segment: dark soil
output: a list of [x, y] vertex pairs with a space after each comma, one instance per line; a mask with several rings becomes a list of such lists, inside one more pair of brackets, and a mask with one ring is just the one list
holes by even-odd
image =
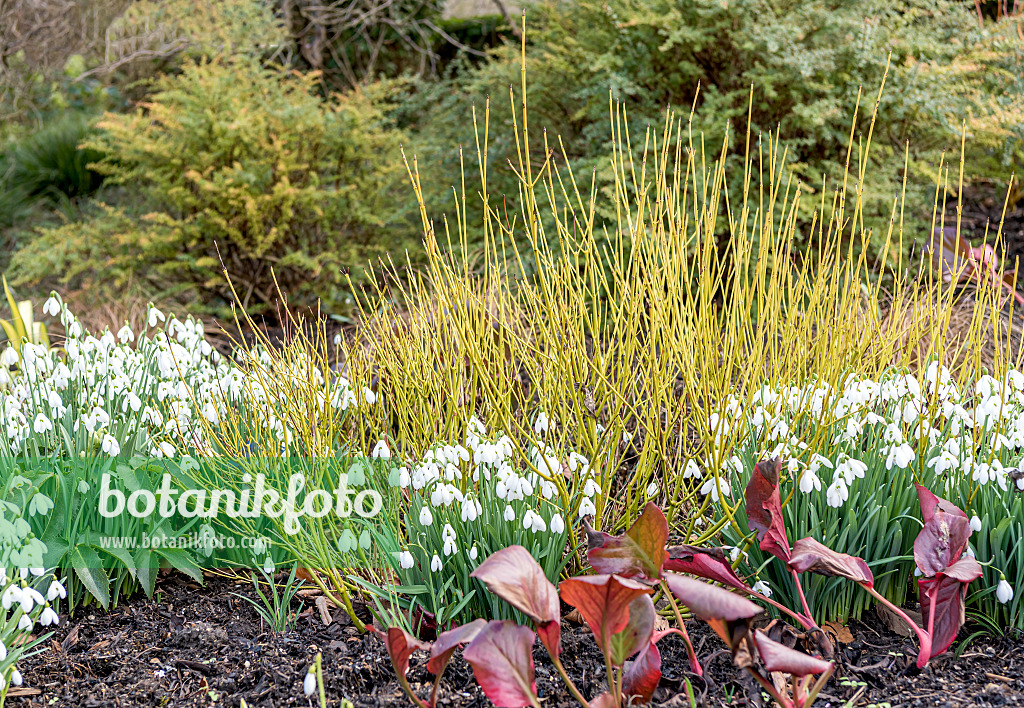
[[[322, 651], [328, 706], [339, 706], [344, 698], [359, 708], [410, 704], [399, 689], [381, 640], [359, 634], [341, 611], [327, 627], [311, 599], [295, 602], [302, 612], [295, 630], [284, 634], [270, 632], [253, 608], [230, 593], [252, 593], [249, 581], [212, 577], [203, 588], [177, 576], [168, 576], [158, 583], [159, 603], [140, 597], [108, 612], [87, 609], [63, 623], [47, 643], [49, 649], [20, 663], [26, 685], [9, 693], [11, 706], [81, 706], [85, 708], [143, 706], [239, 706], [244, 698], [249, 706], [317, 705], [302, 694], [301, 683], [316, 652]], [[948, 655], [935, 659], [923, 673], [911, 669], [916, 652], [914, 642], [891, 633], [873, 615], [864, 622], [851, 624], [852, 642], [841, 645], [836, 673], [816, 705], [839, 707], [854, 697], [853, 706], [1024, 706], [1024, 638], [1018, 633], [1003, 637], [971, 637], [971, 627], [965, 628]], [[735, 669], [723, 645], [702, 623], [690, 622], [690, 631], [707, 673], [704, 680], [689, 675], [684, 646], [674, 635], [661, 641], [663, 678], [653, 704], [684, 708], [690, 704], [681, 693], [686, 677], [692, 681], [699, 706], [764, 706], [754, 681]], [[602, 660], [584, 628], [566, 622], [563, 630], [564, 664], [588, 698], [600, 693], [605, 675]], [[439, 704], [446, 707], [490, 706], [475, 684], [468, 665], [457, 655], [446, 673]], [[538, 643], [534, 653], [538, 690], [545, 706], [575, 706]], [[425, 670], [425, 656], [415, 655], [409, 675], [413, 688], [426, 698], [431, 677]]]

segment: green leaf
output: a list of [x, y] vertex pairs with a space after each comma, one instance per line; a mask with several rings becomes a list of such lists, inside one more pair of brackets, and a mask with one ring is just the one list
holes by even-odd
[[203, 584], [203, 575], [202, 571], [192, 558], [190, 554], [182, 549], [174, 548], [157, 548], [152, 550], [159, 556], [169, 562], [173, 568], [188, 575], [199, 583]]
[[146, 548], [137, 550], [134, 558], [137, 576], [140, 585], [148, 597], [152, 598], [155, 588], [156, 577], [159, 569], [159, 560], [154, 555], [151, 549]]
[[69, 556], [70, 565], [87, 591], [97, 600], [104, 609], [108, 608], [110, 602], [109, 591], [109, 581], [95, 549], [89, 546], [79, 545], [71, 550]]

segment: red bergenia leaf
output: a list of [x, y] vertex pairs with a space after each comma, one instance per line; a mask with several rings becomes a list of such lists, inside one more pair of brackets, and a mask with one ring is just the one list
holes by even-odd
[[622, 684], [622, 692], [627, 697], [639, 696], [641, 702], [649, 702], [660, 682], [662, 674], [661, 669], [661, 657], [655, 641], [651, 640], [643, 651], [634, 660], [625, 663]]
[[916, 485], [925, 524], [914, 542], [914, 552], [915, 562], [926, 577], [935, 576], [960, 559], [971, 533], [969, 522], [965, 513], [954, 505], [943, 499], [937, 497], [921, 485]]
[[720, 547], [706, 548], [701, 548], [684, 544], [667, 548], [668, 559], [663, 566], [664, 571], [682, 572], [718, 582], [744, 592], [749, 592], [750, 588], [738, 577], [728, 560], [724, 550]]
[[755, 643], [763, 664], [768, 671], [777, 671], [801, 677], [813, 674], [821, 674], [833, 667], [833, 663], [809, 655], [786, 646], [769, 638], [764, 632], [757, 629], [754, 633]]
[[790, 548], [784, 527], [779, 486], [779, 474], [783, 462], [779, 457], [757, 463], [748, 483], [745, 494], [748, 523], [757, 533], [760, 549], [768, 552], [785, 562], [790, 560]]
[[610, 648], [612, 637], [625, 629], [629, 621], [631, 603], [638, 597], [652, 592], [650, 587], [634, 580], [613, 575], [596, 575], [571, 578], [562, 581], [559, 587], [561, 596], [564, 601], [578, 610], [591, 630], [600, 649], [607, 653]]
[[601, 574], [614, 574], [625, 577], [642, 576], [653, 580], [659, 578], [667, 557], [665, 548], [668, 537], [668, 525], [664, 513], [651, 501], [641, 515], [625, 534], [617, 536], [594, 530], [584, 521], [588, 542], [588, 559], [595, 572]]
[[467, 644], [472, 641], [486, 625], [487, 621], [483, 619], [478, 619], [442, 633], [437, 638], [430, 649], [430, 658], [427, 664], [427, 670], [436, 675], [442, 673], [446, 667], [454, 651], [461, 645]]
[[[919, 599], [921, 604], [923, 624], [926, 632], [931, 622], [931, 650], [928, 656], [919, 658], [918, 666], [923, 668], [928, 659], [945, 652], [953, 642], [965, 619], [965, 608], [964, 604], [968, 583], [981, 575], [981, 567], [973, 558], [965, 558], [950, 568], [956, 575], [940, 573], [933, 577], [919, 579]], [[960, 580], [961, 576], [970, 580]]]
[[836, 576], [846, 578], [855, 582], [873, 585], [873, 575], [866, 563], [863, 559], [834, 551], [812, 538], [808, 537], [797, 541], [794, 546], [792, 555], [788, 565], [797, 572], [811, 572], [827, 576]]
[[463, 656], [472, 666], [475, 679], [491, 702], [499, 708], [521, 708], [534, 703], [536, 691], [532, 650], [536, 635], [532, 630], [511, 621], [491, 620], [479, 633], [464, 651]]
[[703, 581], [671, 573], [665, 573], [665, 579], [672, 593], [698, 618], [707, 621], [718, 619], [729, 621], [753, 618], [762, 612], [761, 608], [749, 600], [734, 593]]
[[470, 574], [485, 584], [489, 590], [538, 624], [558, 620], [560, 606], [556, 588], [546, 577], [543, 570], [530, 553], [523, 546], [513, 545], [493, 553]]
[[429, 650], [430, 644], [421, 641], [398, 627], [392, 627], [382, 631], [370, 625], [369, 629], [381, 637], [384, 641], [395, 672], [399, 676], [405, 676], [409, 665], [409, 659], [413, 651], [420, 650]]
[[634, 655], [652, 641], [656, 614], [655, 608], [650, 596], [645, 594], [633, 599], [628, 608], [628, 620], [626, 626], [620, 631], [612, 636], [610, 642], [610, 659], [613, 665], [622, 666], [626, 660]]
[[543, 570], [530, 553], [523, 546], [513, 545], [493, 553], [469, 575], [484, 583], [488, 590], [528, 616], [535, 624], [541, 639], [548, 652], [554, 656], [560, 653], [560, 606], [557, 588], [546, 578]]

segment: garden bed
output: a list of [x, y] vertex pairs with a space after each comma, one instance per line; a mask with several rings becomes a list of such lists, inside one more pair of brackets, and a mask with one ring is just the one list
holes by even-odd
[[[86, 708], [141, 706], [239, 706], [243, 698], [251, 706], [316, 705], [302, 694], [302, 680], [317, 651], [322, 651], [328, 706], [347, 699], [357, 707], [409, 705], [396, 681], [382, 642], [377, 637], [359, 634], [342, 611], [333, 611], [334, 620], [326, 626], [313, 598], [307, 596], [296, 629], [284, 634], [270, 633], [255, 611], [233, 593], [253, 595], [250, 581], [209, 576], [203, 588], [175, 574], [158, 581], [156, 602], [138, 596], [107, 613], [87, 607], [61, 625], [48, 642], [50, 650], [21, 662], [26, 687], [9, 693], [10, 706], [70, 705]], [[972, 637], [972, 626], [964, 627], [949, 654], [936, 658], [922, 673], [911, 668], [916, 651], [913, 641], [895, 634], [870, 613], [863, 622], [851, 622], [849, 641], [840, 645], [836, 675], [819, 699], [821, 706], [859, 705], [924, 706], [1024, 706], [1024, 637], [1018, 635]], [[728, 651], [703, 623], [690, 623], [692, 637], [710, 681], [693, 680], [699, 706], [764, 706], [745, 673], [734, 669]], [[603, 660], [585, 628], [564, 620], [563, 657], [568, 672], [584, 692], [603, 690]], [[663, 675], [653, 705], [689, 706], [682, 689], [687, 667], [684, 645], [674, 636], [661, 642]], [[447, 673], [439, 703], [444, 706], [489, 706], [465, 662], [457, 655]], [[538, 643], [534, 648], [538, 692], [544, 706], [575, 706]], [[414, 655], [409, 682], [424, 696], [431, 678], [424, 668], [425, 655]]]

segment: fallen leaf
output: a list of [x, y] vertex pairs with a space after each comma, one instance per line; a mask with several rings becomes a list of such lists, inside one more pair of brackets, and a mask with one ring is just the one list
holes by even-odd
[[837, 641], [844, 644], [848, 644], [854, 642], [854, 637], [848, 627], [838, 622], [831, 621], [827, 621], [822, 624], [822, 628], [833, 638]]
[[326, 596], [322, 595], [316, 598], [315, 603], [317, 610], [319, 611], [320, 617], [326, 627], [331, 624], [333, 618], [329, 609], [329, 602]]

